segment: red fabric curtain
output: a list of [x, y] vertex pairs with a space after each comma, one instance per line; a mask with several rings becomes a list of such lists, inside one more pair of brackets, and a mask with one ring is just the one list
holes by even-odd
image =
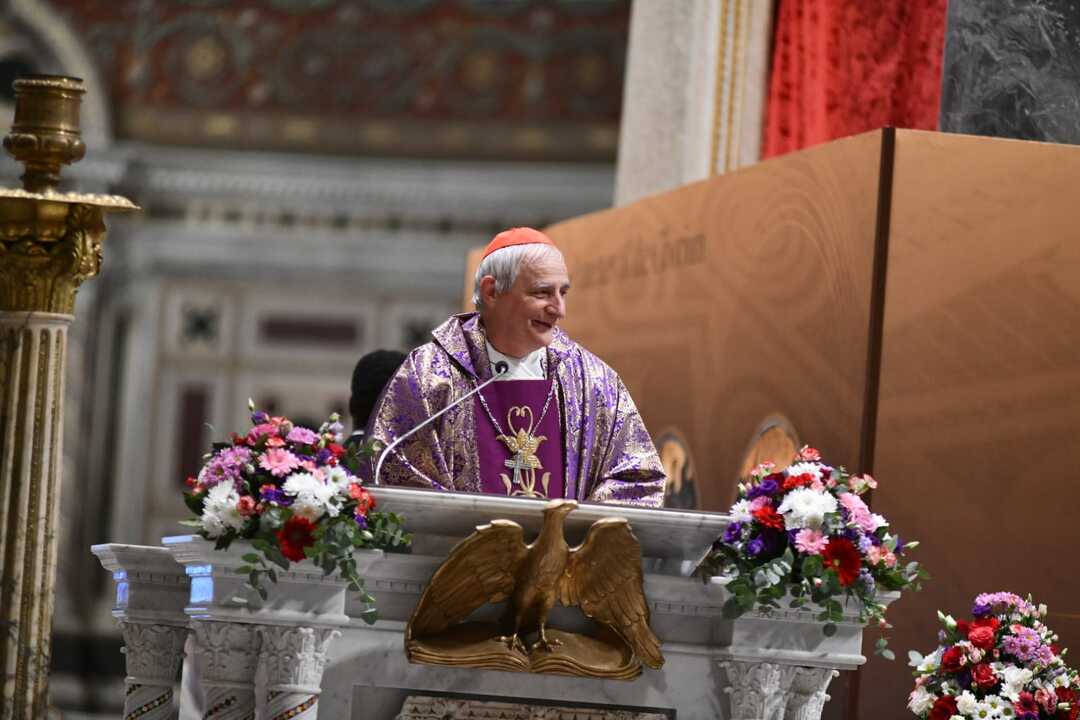
[[764, 158], [884, 126], [936, 130], [938, 123], [947, 0], [779, 0], [763, 149]]

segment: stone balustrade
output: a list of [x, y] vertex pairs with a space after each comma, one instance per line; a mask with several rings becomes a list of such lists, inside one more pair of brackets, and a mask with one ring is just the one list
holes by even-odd
[[[172, 695], [188, 633], [180, 718], [355, 718], [359, 720], [422, 719], [439, 707], [444, 717], [460, 720], [528, 715], [536, 720], [602, 714], [616, 719], [676, 712], [682, 720], [728, 719], [813, 720], [820, 718], [832, 678], [865, 662], [857, 607], [851, 607], [834, 635], [826, 638], [811, 609], [781, 610], [769, 616], [751, 613], [733, 621], [722, 618], [721, 609], [729, 594], [717, 578], [707, 583], [685, 574], [727, 523], [723, 515], [585, 505], [567, 518], [567, 539], [574, 544], [593, 520], [606, 515], [627, 516], [642, 546], [652, 627], [662, 641], [666, 663], [660, 671], [647, 668], [634, 682], [409, 664], [403, 651], [405, 625], [427, 582], [452, 547], [476, 525], [500, 516], [516, 520], [532, 531], [539, 530], [540, 503], [500, 498], [378, 489], [379, 508], [402, 512], [415, 537], [412, 554], [361, 551], [357, 564], [378, 604], [380, 620], [369, 626], [358, 617], [364, 608], [348, 597], [344, 584], [304, 561], [279, 574], [265, 601], [245, 586], [245, 577], [236, 573], [246, 549], [240, 543], [226, 551], [213, 551], [213, 544], [193, 536], [165, 537], [162, 548], [106, 544], [92, 548], [117, 582], [116, 616], [123, 627], [128, 667], [126, 717], [155, 718], [178, 717]], [[555, 608], [551, 624], [571, 630], [585, 629], [587, 622], [576, 608]]]

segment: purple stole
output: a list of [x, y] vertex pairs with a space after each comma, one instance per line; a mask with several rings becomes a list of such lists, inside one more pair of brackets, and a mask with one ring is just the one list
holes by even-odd
[[[540, 419], [554, 380], [506, 380], [493, 383], [481, 392], [500, 429], [513, 436], [515, 446], [522, 430], [536, 437], [545, 437], [533, 452], [513, 453], [506, 443], [498, 438], [499, 434], [478, 396], [475, 401], [475, 423], [478, 447], [479, 472], [482, 492], [505, 496], [555, 498], [564, 498], [565, 479], [563, 438], [557, 393], [552, 397], [546, 414]], [[514, 464], [519, 465], [516, 484]], [[524, 410], [511, 412], [516, 407]]]

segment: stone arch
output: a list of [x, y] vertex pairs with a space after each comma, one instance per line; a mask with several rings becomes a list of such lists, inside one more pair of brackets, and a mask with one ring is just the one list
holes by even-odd
[[[40, 0], [10, 0], [2, 14], [14, 31], [0, 36], [0, 60], [16, 55], [30, 58], [34, 72], [62, 74], [83, 78], [88, 91], [83, 100], [81, 111], [83, 137], [88, 146], [100, 149], [110, 145], [113, 136], [111, 115], [109, 109], [105, 85], [89, 52], [65, 20], [45, 3]], [[11, 116], [11, 108], [4, 108], [3, 119], [5, 124]]]

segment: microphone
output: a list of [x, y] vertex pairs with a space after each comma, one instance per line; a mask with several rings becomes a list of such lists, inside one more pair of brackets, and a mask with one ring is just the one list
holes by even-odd
[[388, 454], [405, 440], [432, 422], [443, 414], [477, 393], [490, 384], [509, 372], [509, 366], [507, 362], [501, 360], [494, 363], [494, 373], [491, 378], [456, 400], [411, 429], [388, 445], [381, 453], [375, 469], [373, 484], [378, 487], [381, 468]]

